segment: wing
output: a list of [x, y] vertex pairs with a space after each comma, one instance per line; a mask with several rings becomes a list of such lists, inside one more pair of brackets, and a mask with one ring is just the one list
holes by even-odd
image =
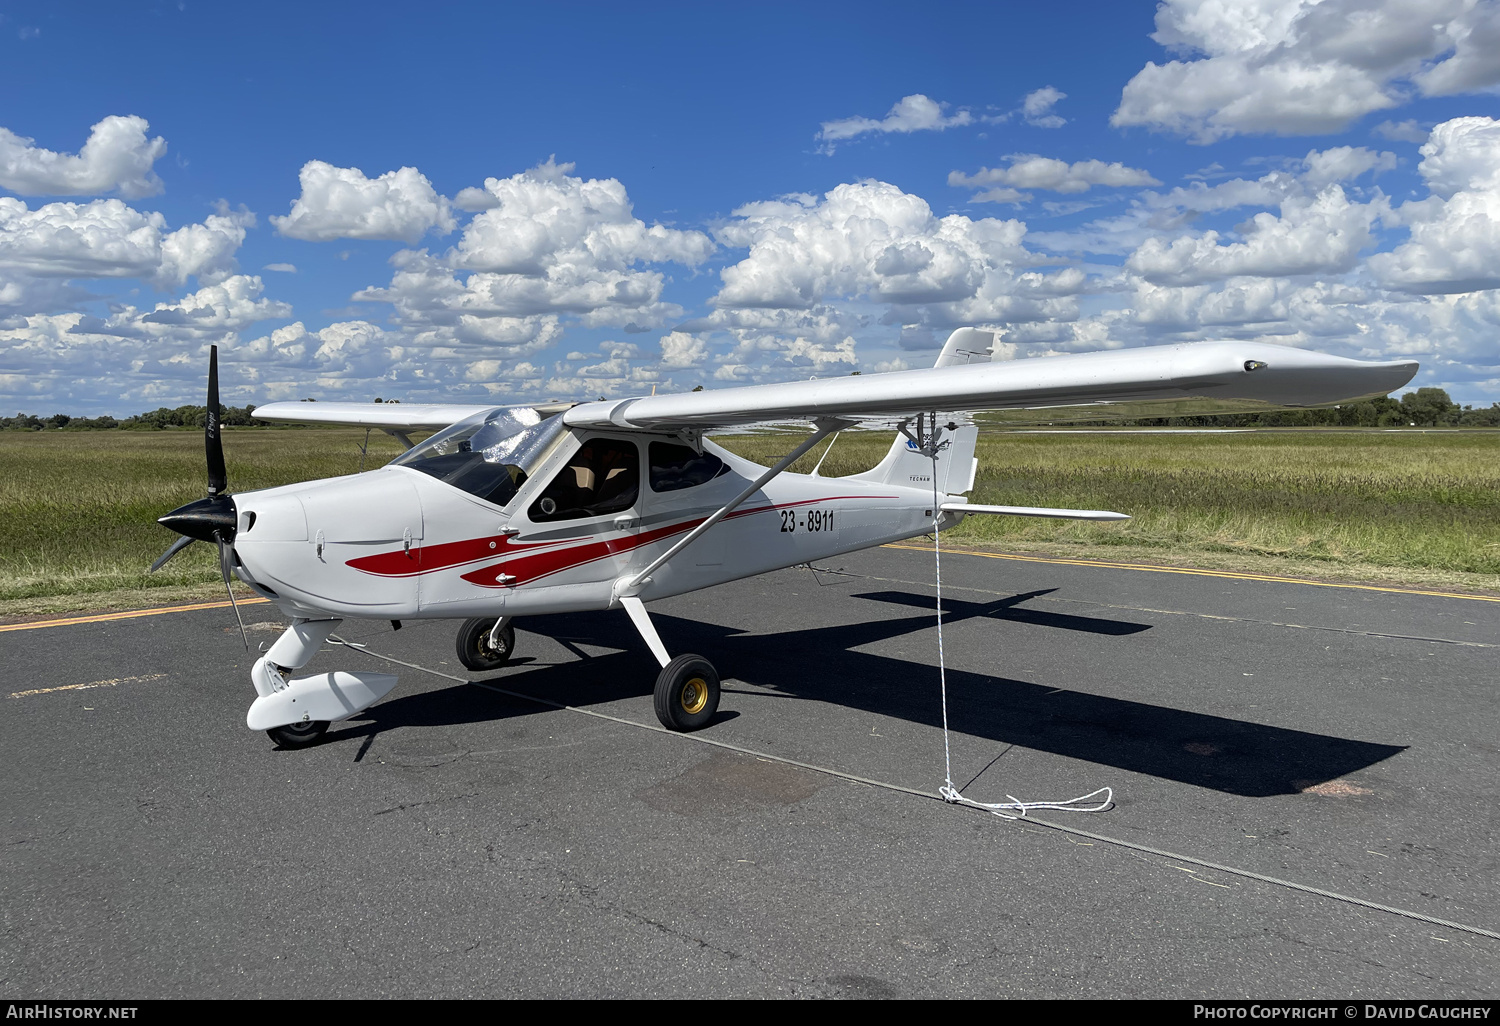
[[[656, 429], [719, 428], [780, 419], [886, 419], [928, 411], [1032, 410], [1082, 406], [1098, 417], [1111, 407], [1147, 405], [1154, 410], [1131, 415], [1164, 416], [1181, 412], [1216, 413], [1329, 406], [1384, 395], [1408, 383], [1419, 369], [1416, 362], [1365, 362], [1267, 343], [1206, 342], [1007, 361], [940, 365], [929, 369], [743, 387], [581, 404], [566, 411], [564, 422], [576, 427]], [[960, 328], [968, 350], [982, 332]]]
[[[440, 430], [469, 417], [502, 408], [494, 405], [318, 402], [274, 402], [257, 408], [251, 414], [257, 419], [278, 422], [359, 426], [394, 431], [425, 430]], [[532, 406], [545, 417], [569, 408], [572, 403], [554, 403]]]

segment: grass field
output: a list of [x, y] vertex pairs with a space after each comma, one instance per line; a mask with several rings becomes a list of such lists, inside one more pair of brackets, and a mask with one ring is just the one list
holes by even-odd
[[[164, 431], [0, 432], [0, 615], [133, 605], [224, 595], [215, 552], [208, 544], [193, 544], [154, 576], [145, 571], [177, 536], [155, 523], [157, 517], [206, 493], [204, 439], [200, 430]], [[244, 491], [359, 471], [363, 429], [224, 429], [224, 447], [231, 491]], [[371, 435], [368, 466], [376, 466], [401, 452], [399, 444], [377, 431]]]
[[[979, 547], [1126, 561], [1145, 561], [1283, 574], [1430, 584], [1485, 590], [1500, 590], [1500, 432], [1303, 431], [1294, 429], [1236, 433], [992, 433], [980, 435], [980, 468], [971, 500], [978, 503], [1109, 509], [1132, 514], [1132, 521], [1111, 524], [1009, 517], [971, 517], [944, 538]], [[837, 440], [821, 472], [832, 475], [856, 472], [875, 463], [889, 445], [889, 435], [848, 434]], [[787, 439], [736, 439], [735, 450], [764, 462], [791, 447]], [[793, 469], [809, 470], [822, 448], [818, 448]]]
[[[1115, 509], [1135, 516], [1123, 525], [972, 516], [949, 536], [954, 544], [1024, 552], [1500, 591], [1500, 432], [1328, 432], [1295, 430], [1216, 434], [993, 433], [981, 437], [975, 502]], [[144, 571], [175, 537], [154, 522], [158, 515], [205, 494], [203, 436], [195, 432], [0, 432], [0, 615], [148, 604], [223, 594], [214, 555], [207, 545], [191, 546], [156, 576]], [[363, 430], [227, 430], [224, 439], [232, 492], [358, 471]], [[851, 433], [839, 437], [821, 471], [829, 476], [866, 470], [886, 451], [889, 434]], [[796, 444], [787, 433], [719, 438], [730, 449], [768, 464]], [[378, 465], [400, 451], [394, 440], [375, 434], [366, 466]], [[809, 470], [821, 446], [793, 469]]]

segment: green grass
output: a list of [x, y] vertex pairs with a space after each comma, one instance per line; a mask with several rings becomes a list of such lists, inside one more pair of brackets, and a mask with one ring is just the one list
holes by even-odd
[[[1241, 569], [1270, 573], [1500, 590], [1500, 433], [1265, 431], [1245, 434], [985, 434], [978, 447], [981, 464], [974, 502], [1114, 509], [1134, 515], [1129, 523], [1107, 524], [973, 516], [948, 536], [956, 544], [1018, 552]], [[193, 545], [155, 576], [144, 571], [175, 537], [154, 519], [206, 491], [202, 435], [195, 431], [0, 432], [0, 615], [149, 604], [223, 593], [214, 555], [207, 545]], [[359, 470], [362, 429], [227, 430], [224, 436], [231, 490], [243, 491]], [[888, 433], [852, 432], [839, 437], [821, 471], [828, 476], [860, 472], [875, 464], [890, 443]], [[722, 436], [718, 442], [764, 464], [773, 462], [797, 443], [792, 434]], [[366, 466], [376, 466], [400, 452], [396, 442], [376, 432]], [[823, 451], [820, 445], [793, 469], [808, 471]]]
[[[193, 544], [154, 576], [145, 571], [177, 536], [154, 522], [159, 516], [206, 493], [205, 445], [201, 431], [170, 431], [0, 432], [0, 612], [13, 614], [148, 603], [224, 594], [215, 551], [207, 544]], [[363, 429], [225, 429], [224, 442], [231, 491], [245, 491], [358, 471]], [[376, 466], [401, 452], [396, 441], [376, 431], [371, 437], [369, 466]]]
[[[1146, 560], [1281, 573], [1428, 583], [1489, 590], [1500, 589], [1500, 432], [1286, 431], [1212, 434], [989, 433], [979, 439], [980, 470], [971, 500], [982, 503], [1119, 510], [1132, 515], [1132, 521], [1113, 524], [1006, 517], [970, 517], [947, 538], [975, 546], [1121, 560]], [[874, 464], [888, 446], [889, 435], [856, 432], [839, 438], [823, 468], [825, 475], [856, 472]], [[735, 450], [766, 464], [792, 447], [790, 438], [762, 435], [719, 440]], [[821, 447], [793, 469], [809, 470]]]

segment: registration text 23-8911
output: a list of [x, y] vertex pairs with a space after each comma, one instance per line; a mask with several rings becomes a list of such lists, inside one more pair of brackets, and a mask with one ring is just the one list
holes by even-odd
[[780, 511], [780, 533], [811, 532], [830, 532], [836, 530], [835, 510], [830, 509], [785, 509]]

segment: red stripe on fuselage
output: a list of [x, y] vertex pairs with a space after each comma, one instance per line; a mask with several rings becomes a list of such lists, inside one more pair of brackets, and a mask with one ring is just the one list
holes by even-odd
[[[708, 518], [699, 517], [645, 532], [577, 544], [577, 539], [530, 543], [516, 542], [509, 536], [499, 535], [422, 547], [381, 553], [348, 561], [346, 565], [371, 574], [402, 577], [424, 574], [507, 555], [509, 551], [531, 550], [524, 554], [461, 575], [465, 581], [483, 587], [501, 587], [496, 578], [503, 573], [515, 579], [503, 585], [512, 587], [692, 530]], [[850, 499], [894, 499], [898, 496], [863, 495], [827, 497], [733, 511], [725, 516], [726, 520], [782, 509]], [[497, 551], [502, 543], [506, 552]]]
[[[641, 533], [524, 555], [461, 575], [464, 580], [481, 587], [520, 586], [546, 576], [625, 552], [692, 529], [708, 518], [700, 518]], [[502, 584], [497, 579], [503, 574], [511, 578]]]
[[347, 565], [357, 570], [381, 576], [394, 577], [414, 576], [496, 557], [501, 554], [500, 549], [513, 550], [529, 550], [564, 542], [517, 543], [510, 536], [496, 535], [426, 546], [414, 546], [410, 551], [398, 550], [365, 556], [347, 561]]

